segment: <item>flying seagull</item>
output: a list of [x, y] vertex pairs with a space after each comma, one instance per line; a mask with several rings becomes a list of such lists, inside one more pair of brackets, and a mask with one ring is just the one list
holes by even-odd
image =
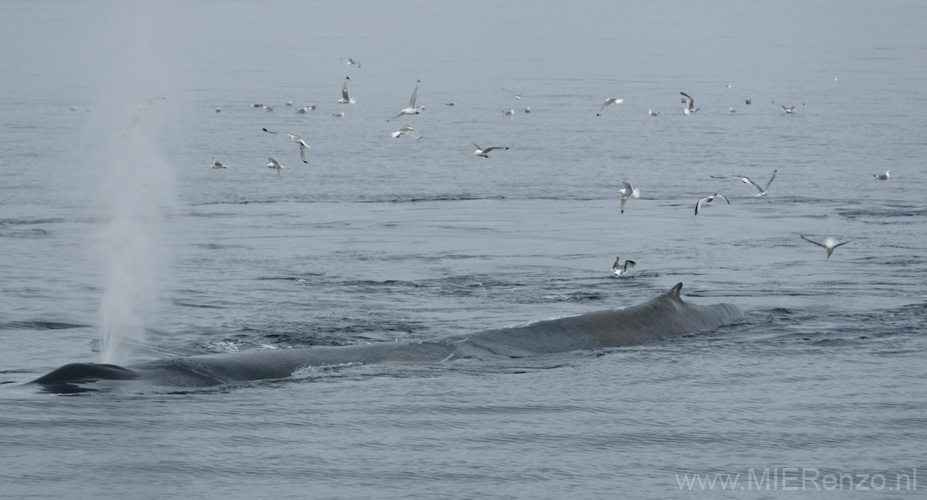
[[619, 99], [610, 97], [605, 100], [605, 101], [600, 107], [596, 115], [600, 117], [605, 108], [614, 103], [619, 104], [623, 103], [623, 99]]
[[359, 61], [353, 60], [353, 59], [349, 57], [345, 63], [347, 65], [356, 65], [359, 70], [361, 68], [361, 64]]
[[522, 97], [523, 93], [524, 92], [514, 92], [503, 87], [501, 87], [502, 89], [503, 90], [512, 94], [516, 99], [520, 99]]
[[474, 150], [473, 156], [477, 156], [485, 158], [489, 158], [488, 154], [490, 151], [498, 149], [503, 150], [508, 150], [510, 147], [491, 147], [484, 149], [482, 148], [474, 142], [473, 144], [477, 148], [475, 152]]
[[[310, 146], [300, 137], [293, 134], [285, 133], [283, 134], [286, 135], [295, 143], [299, 144], [300, 148], [300, 152], [301, 158], [304, 163], [309, 163], [307, 157], [308, 149], [312, 146]], [[274, 132], [264, 128], [262, 130], [267, 133], [277, 135], [279, 132]]]
[[626, 260], [623, 265], [619, 265], [620, 256], [616, 258], [616, 259], [612, 267], [613, 275], [618, 276], [622, 275], [627, 273], [629, 269], [634, 267], [637, 264], [631, 260]]
[[635, 198], [639, 198], [640, 194], [639, 189], [631, 187], [633, 186], [625, 180], [622, 180], [623, 188], [617, 191], [621, 196], [620, 212], [623, 213], [626, 202], [631, 197]]
[[890, 177], [890, 170], [886, 170], [885, 174], [873, 174], [874, 178], [880, 180], [888, 180]]
[[710, 203], [717, 197], [722, 199], [729, 204], [730, 204], [729, 200], [719, 193], [715, 193], [712, 195], [707, 197], [699, 198], [695, 206], [694, 216], [698, 214], [701, 207], [704, 203]]
[[[777, 105], [787, 114], [792, 114], [795, 109], [799, 107], [803, 107], [805, 103], [803, 103], [799, 106], [794, 106], [788, 107], [781, 105]], [[777, 104], [773, 101], [772, 102], [773, 104]]]
[[420, 85], [420, 80], [417, 80], [416, 86], [412, 94], [409, 104], [407, 108], [401, 110], [399, 114], [395, 117], [387, 120], [388, 122], [393, 119], [398, 118], [404, 115], [415, 115], [420, 113], [425, 107], [416, 107], [417, 92], [418, 92]]
[[[746, 176], [734, 175], [729, 177], [737, 178], [746, 184], [754, 186], [759, 192], [756, 196], [760, 196], [764, 198], [768, 203], [769, 201], [766, 197], [767, 191], [768, 193], [768, 188], [773, 181], [776, 176], [778, 170], [776, 168], [773, 172], [769, 180], [766, 184], [765, 187], [761, 187]], [[724, 176], [713, 176], [712, 174], [711, 178], [724, 178]]]
[[680, 92], [684, 99], [687, 104], [687, 106], [683, 108], [684, 114], [688, 115], [695, 112], [699, 110], [699, 108], [694, 107], [694, 100], [690, 96], [683, 92]]
[[800, 235], [803, 240], [826, 249], [826, 258], [830, 257], [834, 249], [849, 242], [850, 241], [839, 242], [831, 237], [826, 237], [822, 243], [811, 240], [807, 238], [802, 235]]
[[350, 97], [348, 91], [348, 85], [350, 81], [349, 75], [345, 80], [342, 89], [342, 98], [337, 102], [342, 104], [349, 103], [353, 104], [355, 102], [353, 98]]
[[267, 168], [274, 169], [278, 172], [278, 177], [282, 178], [281, 171], [284, 167], [282, 166], [275, 160], [271, 157], [269, 157], [268, 160]]
[[410, 135], [419, 139], [423, 137], [421, 133], [409, 126], [404, 126], [397, 131], [391, 133], [392, 138], [397, 138], [403, 135]]

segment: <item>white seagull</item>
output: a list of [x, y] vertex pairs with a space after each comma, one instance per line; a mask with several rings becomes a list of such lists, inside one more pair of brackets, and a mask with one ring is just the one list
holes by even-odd
[[619, 265], [620, 256], [615, 258], [616, 259], [612, 267], [613, 275], [618, 276], [628, 273], [628, 269], [632, 268], [637, 264], [631, 260], [626, 260], [623, 265]]
[[596, 115], [600, 117], [605, 108], [612, 104], [619, 104], [623, 103], [623, 99], [619, 99], [610, 97], [605, 100], [605, 101], [600, 107]]
[[826, 258], [830, 257], [834, 249], [845, 244], [850, 241], [839, 242], [831, 237], [826, 237], [822, 243], [811, 240], [807, 238], [802, 235], [800, 235], [802, 239], [818, 246], [825, 248], [826, 252]]
[[421, 133], [409, 126], [404, 126], [397, 131], [391, 133], [392, 138], [397, 138], [403, 135], [410, 135], [419, 139], [423, 137]]
[[751, 98], [747, 98], [745, 101], [746, 106], [747, 105], [751, 105], [752, 101], [752, 99]]
[[293, 106], [293, 101], [290, 100], [285, 103], [286, 106]]
[[[805, 106], [803, 102], [800, 106], [795, 106], [787, 107], [780, 104], [778, 106], [787, 114], [792, 114], [796, 108]], [[773, 101], [772, 102], [773, 104], [777, 104]]]
[[226, 169], [227, 167], [223, 164], [217, 160], [215, 160], [213, 164], [209, 166], [212, 169]]
[[688, 115], [695, 112], [700, 109], [694, 107], [694, 100], [690, 96], [683, 92], [680, 92], [684, 99], [687, 104], [687, 106], [683, 108], [684, 114]]
[[729, 204], [730, 204], [729, 200], [719, 193], [715, 193], [712, 195], [707, 197], [699, 198], [695, 206], [694, 216], [698, 214], [701, 207], [704, 203], [710, 203], [717, 197], [722, 199]]
[[220, 113], [221, 111], [221, 107], [216, 107], [215, 111], [216, 113]]
[[660, 112], [656, 112], [651, 109], [648, 109], [648, 112], [649, 116], [654, 117], [658, 116]]
[[886, 170], [885, 174], [873, 174], [874, 178], [880, 180], [888, 180], [890, 177], [890, 170]]
[[507, 116], [512, 116], [515, 114], [515, 110], [514, 109], [510, 109], [510, 110], [503, 111], [503, 114]]
[[736, 112], [735, 108], [731, 107], [729, 107], [729, 113], [734, 113]]
[[[309, 163], [307, 157], [308, 149], [311, 148], [302, 138], [293, 134], [285, 133], [282, 135], [287, 135], [292, 142], [299, 144], [300, 148], [300, 152], [301, 158], [304, 163]], [[261, 129], [267, 133], [277, 135], [279, 132], [274, 132], [264, 128]]]
[[342, 98], [336, 102], [342, 104], [349, 103], [353, 104], [355, 102], [354, 99], [349, 96], [348, 89], [348, 85], [350, 81], [349, 75], [345, 80], [342, 89]]
[[344, 111], [339, 113], [333, 113], [332, 116], [335, 117], [344, 117], [345, 115]]
[[498, 149], [503, 150], [508, 150], [510, 147], [489, 147], [485, 149], [482, 148], [474, 142], [473, 144], [477, 148], [475, 152], [474, 150], [473, 156], [477, 156], [485, 158], [489, 158], [488, 154], [490, 151]]
[[423, 106], [416, 107], [417, 92], [418, 92], [420, 85], [420, 80], [417, 80], [416, 86], [414, 90], [410, 99], [409, 106], [406, 108], [401, 110], [399, 114], [395, 117], [387, 120], [387, 122], [400, 117], [404, 115], [415, 115], [419, 113], [424, 110]]
[[625, 180], [622, 180], [623, 188], [617, 191], [621, 196], [620, 212], [623, 213], [625, 205], [627, 201], [630, 197], [636, 198], [640, 198], [640, 193], [639, 189], [631, 187], [633, 186]]
[[[768, 203], [769, 201], [766, 197], [768, 190], [768, 188], [773, 181], [776, 176], [778, 170], [776, 168], [773, 172], [769, 180], [764, 187], [760, 186], [747, 177], [746, 176], [734, 175], [729, 177], [737, 178], [746, 184], [754, 186], [759, 192], [756, 196], [763, 197]], [[722, 176], [713, 176], [712, 174], [711, 178], [725, 178]]]
[[281, 171], [284, 167], [282, 166], [275, 160], [271, 157], [268, 157], [268, 161], [267, 168], [273, 169], [277, 171], [278, 175], [278, 177], [282, 178]]
[[345, 63], [347, 65], [356, 65], [359, 70], [361, 67], [361, 65], [359, 61], [356, 61], [349, 57]]
[[316, 109], [316, 105], [311, 105], [309, 106], [308, 106], [297, 109], [297, 113], [302, 114], [304, 114], [308, 112]]
[[523, 93], [524, 92], [514, 92], [503, 87], [501, 87], [502, 89], [503, 90], [512, 94], [516, 99], [520, 99], [522, 97]]

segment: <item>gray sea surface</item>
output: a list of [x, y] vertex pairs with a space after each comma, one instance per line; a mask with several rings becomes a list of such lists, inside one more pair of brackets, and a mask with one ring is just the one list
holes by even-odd
[[[918, 1], [394, 2], [78, 2], [0, 2], [0, 170], [0, 498], [797, 498], [918, 498], [927, 487], [927, 287], [927, 33], [927, 4]], [[458, 360], [442, 364], [314, 367], [286, 379], [180, 391], [133, 385], [66, 397], [21, 385], [67, 362], [123, 363], [195, 354], [426, 339], [635, 304], [661, 294], [679, 282], [693, 304], [732, 303], [747, 311], [747, 320], [715, 331], [628, 347], [509, 360]], [[418, 79], [421, 114], [386, 122], [405, 107]], [[625, 178], [642, 192], [620, 215], [618, 190]], [[307, 165], [287, 136], [265, 134], [261, 128], [299, 135], [311, 146]], [[848, 240], [831, 257], [800, 238]], [[744, 175], [763, 185], [776, 170], [766, 201], [732, 175]], [[615, 256], [638, 262], [627, 276], [610, 276]], [[731, 201], [715, 200], [693, 216], [696, 199], [719, 191]], [[684, 116], [679, 92], [691, 95], [700, 111]], [[389, 136], [405, 124], [424, 134], [422, 139]], [[337, 104], [346, 75], [355, 104]], [[511, 148], [474, 158], [474, 144]], [[625, 99], [595, 115], [608, 96]], [[279, 174], [265, 167], [270, 156], [285, 167]], [[776, 104], [799, 107], [787, 115]]]

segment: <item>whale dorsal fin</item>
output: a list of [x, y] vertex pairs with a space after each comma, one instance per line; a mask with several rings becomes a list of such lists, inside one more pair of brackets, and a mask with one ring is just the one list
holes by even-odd
[[679, 282], [670, 290], [664, 295], [671, 299], [677, 300], [681, 299], [680, 293], [683, 283]]

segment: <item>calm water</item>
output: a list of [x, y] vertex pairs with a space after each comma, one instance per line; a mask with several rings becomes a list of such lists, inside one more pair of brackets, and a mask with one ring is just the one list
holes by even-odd
[[[927, 487], [925, 358], [927, 206], [924, 202], [927, 124], [925, 6], [918, 2], [780, 2], [763, 6], [734, 2], [655, 2], [624, 7], [601, 1], [571, 7], [523, 2], [391, 2], [388, 8], [361, 2], [201, 2], [146, 6], [85, 2], [9, 2], [0, 5], [3, 78], [0, 82], [0, 169], [0, 410], [0, 497], [467, 498], [777, 498], [795, 486], [807, 497], [832, 497], [823, 476], [849, 474], [840, 498], [914, 498]], [[577, 352], [514, 362], [462, 360], [439, 366], [348, 366], [305, 370], [290, 379], [177, 393], [137, 387], [73, 397], [44, 395], [19, 385], [67, 362], [102, 360], [92, 341], [111, 331], [108, 359], [119, 362], [212, 352], [422, 339], [637, 303], [680, 283], [692, 303], [734, 302], [749, 313], [747, 321], [713, 332], [601, 352]], [[684, 474], [740, 476], [734, 490], [680, 486]], [[767, 204], [738, 179], [711, 179], [712, 175], [746, 175], [763, 185], [776, 169]], [[418, 78], [424, 114], [386, 123], [406, 105]], [[287, 137], [263, 134], [262, 127], [301, 135], [312, 147], [308, 166]], [[624, 178], [642, 190], [619, 216], [617, 190]], [[608, 276], [616, 254], [639, 264], [622, 280]], [[831, 255], [799, 239], [853, 240]], [[716, 192], [729, 197], [730, 205], [715, 202], [693, 217], [695, 199]], [[420, 141], [388, 135], [407, 123], [425, 135]], [[701, 111], [684, 117], [679, 91], [691, 94]], [[512, 148], [474, 159], [472, 143]], [[346, 74], [356, 105], [336, 105]], [[284, 165], [281, 178], [264, 166], [269, 155]], [[626, 99], [594, 116], [606, 96]], [[770, 102], [805, 106], [787, 116]], [[525, 93], [517, 101], [500, 86]], [[889, 182], [871, 176], [891, 169]]]

